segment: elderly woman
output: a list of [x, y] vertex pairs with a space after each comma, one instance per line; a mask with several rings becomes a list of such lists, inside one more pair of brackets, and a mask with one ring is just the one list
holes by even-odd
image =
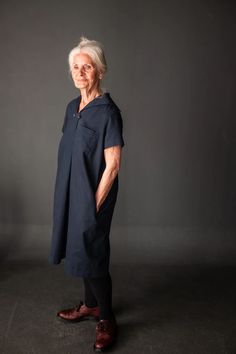
[[62, 310], [56, 314], [65, 321], [77, 321], [87, 318], [97, 319], [94, 347], [95, 351], [102, 351], [111, 346], [114, 342], [117, 332], [117, 324], [112, 308], [112, 282], [109, 270], [110, 248], [109, 238], [110, 228], [118, 190], [118, 173], [121, 162], [121, 149], [124, 145], [122, 134], [122, 119], [120, 111], [108, 92], [103, 92], [100, 86], [101, 81], [107, 69], [105, 57], [102, 45], [96, 41], [81, 37], [80, 43], [69, 54], [69, 67], [75, 87], [80, 90], [80, 95], [71, 101], [67, 106], [62, 130], [63, 134], [58, 148], [57, 172], [54, 195], [53, 226], [51, 247], [49, 259], [50, 264], [59, 264], [65, 257], [65, 272], [70, 275], [83, 278], [84, 286], [84, 302], [80, 300], [79, 304], [73, 308]]

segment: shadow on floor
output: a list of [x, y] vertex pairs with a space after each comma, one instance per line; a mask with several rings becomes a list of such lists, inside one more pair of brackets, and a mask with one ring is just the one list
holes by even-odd
[[[112, 351], [129, 354], [138, 352], [149, 353], [172, 354], [176, 353], [185, 354], [236, 354], [236, 342], [234, 333], [236, 328], [236, 312], [235, 307], [236, 287], [235, 282], [236, 268], [232, 267], [141, 265], [114, 265], [110, 266], [113, 283], [113, 307], [119, 327], [119, 333], [116, 345]], [[81, 354], [90, 352], [94, 337], [95, 323], [90, 322], [72, 326], [59, 323], [55, 315], [58, 310], [74, 304], [83, 298], [83, 284], [82, 279], [66, 276], [62, 264], [58, 266], [51, 266], [45, 261], [2, 262], [0, 273], [0, 284], [1, 288], [0, 303], [1, 308], [0, 329], [4, 339], [4, 347], [8, 354], [15, 353], [49, 353], [75, 354], [73, 343], [80, 342]]]

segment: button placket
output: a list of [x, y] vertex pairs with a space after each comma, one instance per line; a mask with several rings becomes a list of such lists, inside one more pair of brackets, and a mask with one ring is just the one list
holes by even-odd
[[81, 119], [81, 112], [77, 113], [74, 113], [73, 116], [76, 120], [77, 118], [76, 124], [76, 128], [77, 128], [79, 120]]

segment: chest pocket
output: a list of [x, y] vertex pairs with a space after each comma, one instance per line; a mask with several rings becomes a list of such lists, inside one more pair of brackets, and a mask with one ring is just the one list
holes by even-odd
[[97, 132], [94, 130], [84, 125], [80, 124], [79, 126], [78, 124], [77, 141], [77, 142], [82, 150], [82, 151], [90, 153], [88, 152], [92, 151], [95, 148], [97, 140]]

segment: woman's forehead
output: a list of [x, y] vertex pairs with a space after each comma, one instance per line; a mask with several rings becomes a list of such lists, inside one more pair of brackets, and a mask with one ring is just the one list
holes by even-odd
[[91, 58], [88, 54], [84, 53], [81, 53], [74, 55], [73, 59], [73, 63], [77, 63], [76, 64], [80, 63], [82, 64], [86, 63], [93, 64], [93, 62]]

